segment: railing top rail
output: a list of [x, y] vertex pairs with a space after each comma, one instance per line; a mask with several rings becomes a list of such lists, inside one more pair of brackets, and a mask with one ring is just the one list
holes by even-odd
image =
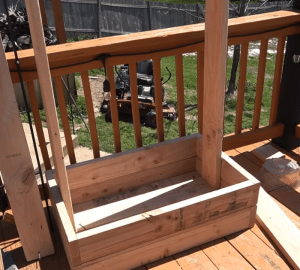
[[[89, 63], [96, 59], [100, 54], [108, 54], [112, 56], [126, 56], [163, 51], [182, 47], [204, 42], [204, 23], [144, 32], [120, 36], [116, 36], [83, 41], [64, 44], [47, 47], [48, 56], [51, 69], [62, 67], [67, 67], [72, 65]], [[300, 33], [300, 15], [299, 11], [292, 10], [286, 11], [285, 10], [256, 15], [230, 19], [228, 33], [229, 38], [228, 45], [254, 40], [258, 40], [263, 37], [268, 38], [283, 35], [288, 35]], [[19, 57], [23, 71], [34, 71], [36, 67], [33, 52], [33, 50], [29, 49], [19, 52]], [[11, 71], [16, 70], [13, 53], [6, 53], [7, 60]], [[96, 61], [99, 68], [100, 61]]]

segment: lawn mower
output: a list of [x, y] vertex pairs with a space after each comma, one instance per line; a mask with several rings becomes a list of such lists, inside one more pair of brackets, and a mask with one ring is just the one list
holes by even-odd
[[[156, 129], [156, 115], [155, 96], [153, 74], [153, 64], [152, 60], [147, 60], [138, 62], [137, 69], [138, 98], [140, 117], [145, 120], [145, 125]], [[116, 89], [117, 105], [119, 114], [132, 114], [129, 69], [129, 65], [122, 65], [116, 72], [115, 85]], [[175, 121], [177, 117], [175, 108], [164, 101], [165, 91], [163, 85], [170, 80], [172, 75], [168, 68], [167, 69], [169, 73], [169, 77], [166, 81], [162, 83], [161, 89], [162, 93], [162, 97], [163, 117], [171, 121]], [[105, 114], [105, 119], [108, 123], [111, 121], [110, 104], [110, 89], [104, 85], [103, 101], [99, 111]], [[164, 81], [162, 77], [160, 81]]]

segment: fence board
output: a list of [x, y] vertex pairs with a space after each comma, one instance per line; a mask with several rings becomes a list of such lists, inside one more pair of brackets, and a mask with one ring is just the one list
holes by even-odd
[[[137, 0], [61, 0], [67, 38], [73, 38], [82, 35], [92, 36], [96, 37], [118, 35], [157, 29], [186, 25], [193, 23], [204, 22], [202, 11], [205, 12], [205, 7], [201, 5], [201, 10], [197, 4], [174, 4], [162, 2], [153, 2]], [[267, 2], [263, 7], [261, 3], [251, 3], [248, 7], [248, 11], [254, 14], [273, 11], [286, 8], [293, 4], [288, 1]], [[51, 0], [44, 0], [48, 21], [48, 25], [52, 31], [55, 31]], [[233, 6], [231, 7], [229, 16], [232, 17], [236, 16]], [[0, 13], [4, 13], [4, 8], [3, 1], [0, 1]], [[17, 0], [7, 0], [9, 5], [17, 3]], [[18, 7], [24, 6], [24, 0], [20, 0]], [[237, 9], [238, 4], [231, 4]]]

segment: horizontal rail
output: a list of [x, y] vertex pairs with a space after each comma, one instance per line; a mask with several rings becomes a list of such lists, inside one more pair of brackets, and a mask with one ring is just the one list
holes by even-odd
[[[107, 54], [111, 56], [128, 56], [154, 53], [176, 49], [182, 49], [183, 52], [196, 51], [192, 45], [198, 46], [204, 42], [204, 23], [190, 25], [150, 31], [121, 36], [117, 36], [51, 46], [47, 48], [50, 67], [52, 70], [52, 76], [64, 75], [70, 72], [70, 66], [78, 65], [76, 68], [71, 68], [72, 72], [81, 72], [80, 68], [90, 64], [92, 68], [101, 66], [101, 62], [95, 59], [102, 54]], [[269, 13], [238, 18], [230, 19], [228, 33], [228, 45], [230, 45], [258, 40], [262, 38], [269, 38], [282, 35], [290, 35], [300, 33], [300, 14], [296, 11], [279, 11]], [[32, 80], [37, 78], [35, 73], [36, 66], [32, 49], [19, 51], [19, 55], [22, 71], [33, 71], [24, 73], [25, 80]], [[7, 53], [6, 55], [14, 83], [18, 82], [18, 77], [15, 71], [16, 69], [13, 53]], [[54, 73], [59, 68], [59, 74]], [[62, 71], [66, 72], [63, 75]]]
[[231, 150], [233, 149], [252, 144], [266, 140], [271, 139], [282, 136], [284, 132], [284, 124], [280, 123], [278, 123], [273, 125], [257, 129], [242, 133], [234, 135], [227, 136], [223, 138], [223, 146], [222, 150], [225, 151]]

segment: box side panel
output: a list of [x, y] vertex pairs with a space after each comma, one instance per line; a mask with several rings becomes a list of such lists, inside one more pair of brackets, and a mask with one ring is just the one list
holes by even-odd
[[77, 266], [81, 265], [81, 261], [80, 252], [78, 246], [78, 241], [74, 230], [62, 198], [58, 187], [51, 171], [47, 171], [46, 176], [48, 184], [50, 198], [51, 202], [52, 210], [63, 244], [67, 257], [69, 264], [71, 268]]
[[253, 187], [246, 182], [220, 190], [215, 191], [174, 204], [141, 214], [130, 218], [105, 225], [77, 234], [82, 261], [85, 262], [133, 247], [152, 240], [190, 228], [203, 225], [207, 222], [214, 221], [217, 223], [221, 217], [237, 213], [251, 207]]
[[196, 140], [197, 136], [193, 135], [191, 136], [182, 138], [158, 144], [153, 146], [145, 147], [110, 156], [84, 163], [70, 166], [67, 169], [70, 187], [70, 190], [77, 189], [92, 184], [121, 177], [150, 169], [156, 168], [160, 166], [191, 158], [196, 156]]
[[249, 220], [254, 208], [247, 208], [243, 210], [220, 218], [220, 219], [203, 224], [192, 228], [177, 232], [171, 235], [149, 242], [106, 256], [106, 257], [87, 262], [82, 264], [82, 269], [88, 270], [104, 269], [117, 270], [121, 270], [131, 269], [174, 254], [196, 246], [222, 237], [249, 228]]
[[79, 188], [75, 188], [71, 190], [71, 194], [72, 200], [74, 205], [93, 200], [97, 198], [109, 196], [117, 193], [124, 192], [128, 190], [132, 189], [158, 181], [195, 171], [196, 162], [195, 157], [190, 158], [182, 160], [172, 163], [139, 172], [129, 175], [103, 181], [99, 181]]
[[254, 187], [254, 191], [252, 201], [252, 206], [256, 205], [258, 200], [259, 189], [261, 185], [259, 181], [253, 176], [243, 168], [227, 155], [223, 152], [222, 153], [221, 175], [221, 179], [224, 183], [221, 185], [228, 185], [228, 186], [232, 185], [246, 181], [248, 181], [252, 183]]

